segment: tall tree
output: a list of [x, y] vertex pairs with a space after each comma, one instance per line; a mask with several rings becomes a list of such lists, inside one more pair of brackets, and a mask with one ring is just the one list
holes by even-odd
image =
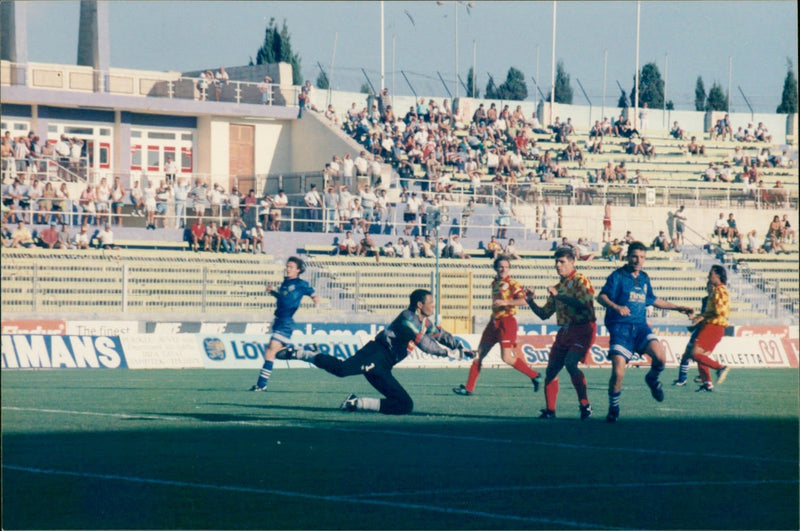
[[498, 87], [498, 94], [500, 99], [506, 100], [521, 101], [526, 99], [528, 94], [527, 90], [527, 86], [524, 79], [524, 74], [519, 70], [511, 66], [508, 71], [506, 80]]
[[[664, 83], [659, 70], [655, 63], [651, 62], [643, 66], [640, 72], [639, 81], [639, 104], [640, 108], [646, 102], [651, 109], [658, 109], [663, 107], [664, 101]], [[635, 104], [636, 92], [635, 76], [630, 96], [631, 104]]]
[[717, 82], [714, 82], [708, 94], [708, 97], [706, 103], [706, 110], [713, 111], [728, 111], [728, 96]]
[[790, 59], [788, 62], [788, 69], [784, 84], [781, 102], [775, 113], [788, 114], [798, 113], [798, 87], [797, 80], [794, 73]]
[[324, 71], [320, 71], [320, 72], [316, 80], [316, 84], [317, 88], [324, 89], [328, 89], [330, 85], [328, 76]]
[[628, 100], [627, 93], [623, 90], [622, 89], [620, 97], [618, 101], [617, 106], [621, 108], [628, 108]]
[[706, 94], [703, 82], [702, 77], [698, 76], [696, 83], [695, 92], [695, 111], [706, 111]]
[[[480, 94], [480, 91], [477, 86], [477, 82], [475, 81], [475, 77], [474, 72], [472, 67], [470, 67], [467, 78], [467, 97], [478, 98]], [[473, 91], [473, 86], [474, 88], [474, 94]]]
[[549, 92], [547, 96], [547, 101], [550, 101], [552, 95], [556, 103], [572, 104], [573, 98], [573, 92], [570, 83], [570, 76], [565, 71], [564, 66], [562, 61], [558, 61], [556, 70], [556, 74], [554, 91], [554, 95]]
[[498, 91], [492, 76], [489, 74], [489, 79], [486, 86], [485, 91], [485, 98], [490, 99], [499, 99]]
[[299, 55], [292, 52], [291, 45], [291, 39], [285, 19], [282, 28], [279, 32], [274, 18], [271, 18], [265, 31], [265, 36], [262, 46], [257, 50], [256, 59], [256, 64], [270, 64], [280, 62], [287, 62], [292, 66], [293, 76], [293, 85], [302, 85], [301, 60]]

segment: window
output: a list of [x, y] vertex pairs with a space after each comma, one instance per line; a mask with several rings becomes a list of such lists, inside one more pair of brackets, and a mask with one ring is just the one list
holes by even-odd
[[160, 168], [160, 149], [156, 146], [148, 146], [147, 159], [147, 167], [149, 171], [158, 171]]
[[131, 133], [131, 137], [134, 138], [141, 138], [142, 136], [142, 132], [138, 130], [132, 130]]
[[181, 148], [181, 172], [192, 172], [192, 148]]
[[131, 169], [140, 170], [142, 165], [142, 153], [141, 146], [137, 145], [133, 145], [135, 146], [131, 146]]
[[92, 136], [94, 132], [93, 128], [89, 127], [64, 127], [64, 133], [68, 135], [85, 135]]
[[148, 138], [151, 139], [175, 139], [175, 133], [157, 132], [149, 132], [148, 134]]
[[188, 141], [190, 141], [190, 143], [193, 139], [193, 134], [191, 133], [185, 133], [181, 135], [181, 140]]
[[58, 127], [55, 125], [48, 125], [48, 132], [51, 133], [57, 133], [58, 131]]
[[102, 136], [111, 136], [111, 130], [108, 128], [100, 128], [99, 131], [99, 135]]

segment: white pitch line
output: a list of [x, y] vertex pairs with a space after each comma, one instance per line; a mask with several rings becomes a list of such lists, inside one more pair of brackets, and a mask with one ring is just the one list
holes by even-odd
[[79, 477], [81, 478], [120, 481], [187, 488], [205, 489], [232, 492], [240, 492], [273, 495], [332, 502], [357, 503], [403, 509], [409, 509], [487, 518], [497, 520], [508, 520], [518, 522], [533, 522], [556, 526], [566, 526], [578, 528], [589, 528], [626, 530], [631, 528], [615, 527], [610, 527], [604, 524], [589, 523], [567, 520], [538, 517], [530, 517], [451, 508], [432, 505], [401, 502], [392, 502], [381, 500], [360, 499], [356, 500], [348, 496], [340, 496], [320, 495], [271, 489], [265, 489], [227, 485], [220, 485], [149, 478], [48, 469], [3, 464], [3, 469], [39, 474]]
[[577, 449], [595, 451], [615, 451], [636, 454], [732, 459], [763, 462], [786, 463], [795, 465], [799, 462], [794, 459], [733, 454], [624, 447], [602, 446], [556, 442], [531, 441], [527, 440], [522, 441], [505, 438], [413, 432], [391, 429], [384, 430], [353, 427], [331, 426], [323, 426], [313, 423], [253, 421], [238, 420], [218, 421], [210, 421], [188, 415], [186, 416], [114, 413], [50, 409], [3, 406], [2, 410], [105, 417], [128, 419], [160, 420], [182, 422], [197, 422], [218, 425], [226, 424], [263, 427], [279, 427], [305, 429], [319, 429], [331, 431], [357, 433], [366, 433], [451, 440], [464, 442], [465, 441], [510, 444], [524, 444], [548, 447]]
[[637, 488], [674, 488], [697, 487], [736, 486], [790, 485], [799, 483], [799, 479], [788, 479], [784, 480], [744, 480], [722, 481], [678, 481], [656, 482], [606, 483], [572, 484], [555, 485], [503, 486], [491, 486], [463, 489], [431, 489], [425, 490], [359, 494], [350, 494], [347, 498], [374, 497], [382, 497], [430, 495], [475, 494], [509, 491], [543, 491], [577, 489], [609, 488], [614, 489]]

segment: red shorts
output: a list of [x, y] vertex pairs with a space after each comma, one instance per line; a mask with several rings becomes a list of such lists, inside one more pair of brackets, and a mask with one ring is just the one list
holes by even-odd
[[603, 221], [603, 227], [607, 228], [611, 228], [611, 219], [609, 218], [604, 218]]
[[724, 335], [725, 327], [719, 325], [705, 324], [693, 344], [702, 349], [707, 353], [711, 353]]
[[486, 348], [490, 348], [499, 342], [502, 348], [515, 348], [517, 345], [517, 322], [515, 316], [507, 316], [495, 320], [491, 320], [486, 326], [482, 334], [479, 345]]
[[571, 351], [584, 353], [581, 359], [585, 364], [585, 359], [596, 337], [596, 322], [587, 322], [589, 323], [573, 324], [564, 325], [559, 331], [556, 336], [555, 342], [551, 348], [549, 359], [549, 364], [563, 364], [566, 354]]

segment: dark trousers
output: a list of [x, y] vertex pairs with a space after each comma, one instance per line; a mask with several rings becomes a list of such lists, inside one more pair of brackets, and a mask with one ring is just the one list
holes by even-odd
[[386, 397], [381, 400], [380, 413], [399, 415], [411, 413], [413, 406], [413, 400], [392, 374], [393, 360], [390, 352], [382, 346], [374, 341], [370, 341], [351, 357], [343, 361], [333, 356], [320, 354], [314, 358], [314, 365], [338, 377], [344, 377], [363, 374], [369, 383], [378, 391]]

